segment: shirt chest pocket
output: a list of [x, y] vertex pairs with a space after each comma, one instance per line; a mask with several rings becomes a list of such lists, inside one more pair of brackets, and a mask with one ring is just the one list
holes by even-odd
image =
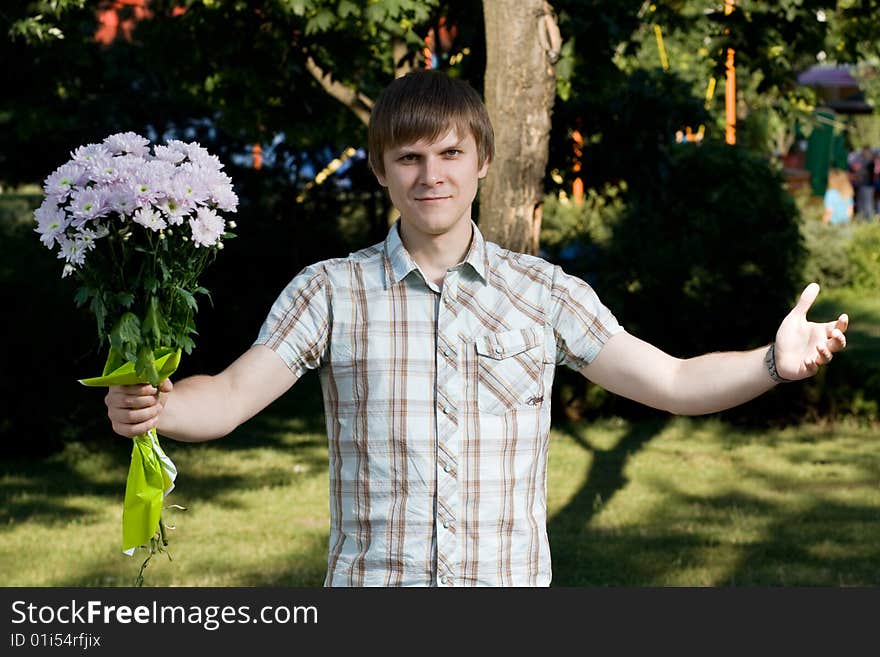
[[480, 412], [502, 414], [517, 407], [536, 408], [544, 402], [544, 374], [549, 352], [547, 347], [544, 329], [541, 325], [479, 336], [475, 341], [477, 377], [477, 401]]

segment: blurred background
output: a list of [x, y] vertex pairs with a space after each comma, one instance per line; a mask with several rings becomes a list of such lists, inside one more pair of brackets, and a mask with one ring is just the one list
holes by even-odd
[[[79, 146], [130, 129], [158, 142], [173, 138], [199, 142], [222, 160], [240, 198], [237, 234], [203, 278], [213, 301], [200, 304], [196, 346], [176, 374], [217, 373], [250, 346], [272, 302], [291, 277], [312, 262], [346, 254], [382, 240], [396, 215], [366, 164], [366, 124], [373, 99], [394, 77], [414, 68], [438, 69], [467, 81], [486, 97], [499, 139], [498, 162], [478, 199], [475, 217], [486, 235], [510, 248], [537, 253], [587, 280], [630, 332], [679, 357], [766, 345], [808, 281], [823, 285], [811, 320], [850, 314], [849, 348], [810, 382], [779, 387], [753, 402], [706, 419], [672, 418], [613, 396], [571, 372], [558, 370], [553, 399], [555, 427], [548, 495], [556, 583], [567, 585], [880, 584], [878, 400], [880, 396], [880, 38], [880, 3], [847, 1], [534, 0], [270, 0], [252, 3], [235, 0], [9, 0], [0, 9], [3, 92], [0, 98], [0, 300], [4, 313], [0, 376], [0, 558], [5, 586], [130, 585], [139, 565], [120, 555], [116, 543], [129, 446], [112, 436], [100, 391], [80, 387], [76, 379], [97, 374], [106, 356], [89, 312], [74, 305], [75, 286], [32, 231], [43, 180]], [[217, 444], [165, 446], [182, 471], [174, 501], [191, 509], [181, 516], [174, 563], [151, 566], [148, 583], [167, 585], [321, 585], [327, 546], [326, 440], [317, 381], [309, 375], [265, 412]], [[845, 173], [839, 193], [853, 211], [828, 219], [832, 172]], [[535, 116], [546, 125], [527, 146], [522, 135]], [[517, 207], [513, 223], [499, 216], [501, 207]], [[530, 197], [512, 194], [525, 178]]]

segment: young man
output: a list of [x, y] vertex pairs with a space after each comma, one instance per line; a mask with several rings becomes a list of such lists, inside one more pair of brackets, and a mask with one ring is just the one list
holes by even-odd
[[545, 487], [550, 416], [550, 390], [556, 365], [568, 365], [610, 391], [675, 414], [705, 414], [736, 406], [772, 388], [778, 381], [808, 378], [845, 346], [846, 315], [824, 325], [806, 321], [806, 314], [819, 289], [809, 285], [777, 332], [775, 345], [747, 352], [716, 353], [681, 361], [625, 332], [587, 284], [539, 258], [511, 252], [485, 241], [471, 219], [471, 205], [493, 157], [493, 132], [483, 104], [471, 87], [435, 72], [415, 72], [393, 82], [374, 106], [369, 133], [370, 164], [401, 215], [383, 243], [343, 258], [317, 263], [300, 272], [279, 296], [252, 347], [222, 373], [163, 384], [160, 394], [148, 385], [110, 389], [106, 401], [115, 432], [130, 437], [155, 426], [162, 435], [185, 442], [221, 438], [283, 394], [309, 369], [320, 369], [329, 442], [330, 526], [327, 586], [496, 585], [547, 586], [551, 579], [550, 551], [546, 531]]

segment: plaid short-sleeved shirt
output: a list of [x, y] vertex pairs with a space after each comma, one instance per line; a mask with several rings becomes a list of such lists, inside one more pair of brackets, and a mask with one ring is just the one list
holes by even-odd
[[309, 369], [320, 369], [329, 444], [330, 530], [326, 586], [469, 585], [548, 586], [551, 579], [550, 551], [546, 530], [546, 474], [550, 420], [550, 390], [557, 364], [579, 369], [590, 363], [610, 336], [622, 329], [588, 284], [542, 259], [509, 251], [484, 240], [476, 226], [466, 260], [448, 271], [441, 289], [426, 279], [401, 242], [396, 224], [382, 243], [342, 258], [317, 263], [301, 271], [278, 296], [255, 342], [273, 349], [298, 378]]

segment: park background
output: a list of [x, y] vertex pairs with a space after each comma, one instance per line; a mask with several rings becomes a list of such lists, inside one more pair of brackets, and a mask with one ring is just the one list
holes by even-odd
[[[221, 158], [240, 198], [237, 234], [203, 277], [212, 299], [200, 301], [195, 348], [176, 375], [219, 371], [251, 344], [273, 300], [290, 278], [308, 263], [345, 254], [383, 239], [393, 213], [365, 163], [366, 119], [375, 94], [395, 76], [413, 67], [438, 68], [468, 81], [485, 96], [498, 134], [499, 154], [476, 207], [480, 230], [509, 248], [538, 253], [590, 282], [628, 330], [677, 356], [765, 345], [808, 281], [823, 285], [810, 319], [826, 320], [850, 313], [849, 347], [812, 381], [779, 387], [747, 405], [705, 418], [674, 417], [617, 399], [566, 370], [557, 372], [548, 487], [549, 530], [556, 586], [872, 586], [880, 583], [880, 433], [880, 224], [822, 225], [819, 219], [828, 167], [845, 165], [848, 150], [880, 144], [879, 2], [749, 1], [522, 0], [270, 0], [254, 3], [231, 0], [6, 2], [0, 11], [4, 84], [0, 110], [0, 288], [5, 330], [0, 361], [0, 584], [8, 586], [130, 586], [143, 559], [119, 553], [120, 517], [130, 444], [111, 434], [101, 391], [79, 387], [77, 379], [97, 373], [105, 354], [88, 310], [74, 306], [74, 286], [34, 233], [32, 211], [41, 202], [41, 182], [80, 145], [129, 129], [155, 140], [196, 140]], [[188, 508], [169, 512], [172, 561], [153, 560], [145, 574], [148, 586], [319, 586], [323, 582], [328, 538], [327, 446], [317, 377], [310, 374], [268, 409], [219, 442], [197, 445], [163, 442], [181, 472], [170, 501]], [[736, 72], [736, 102], [725, 90], [730, 52]], [[845, 74], [846, 84], [822, 84], [821, 72]]]

